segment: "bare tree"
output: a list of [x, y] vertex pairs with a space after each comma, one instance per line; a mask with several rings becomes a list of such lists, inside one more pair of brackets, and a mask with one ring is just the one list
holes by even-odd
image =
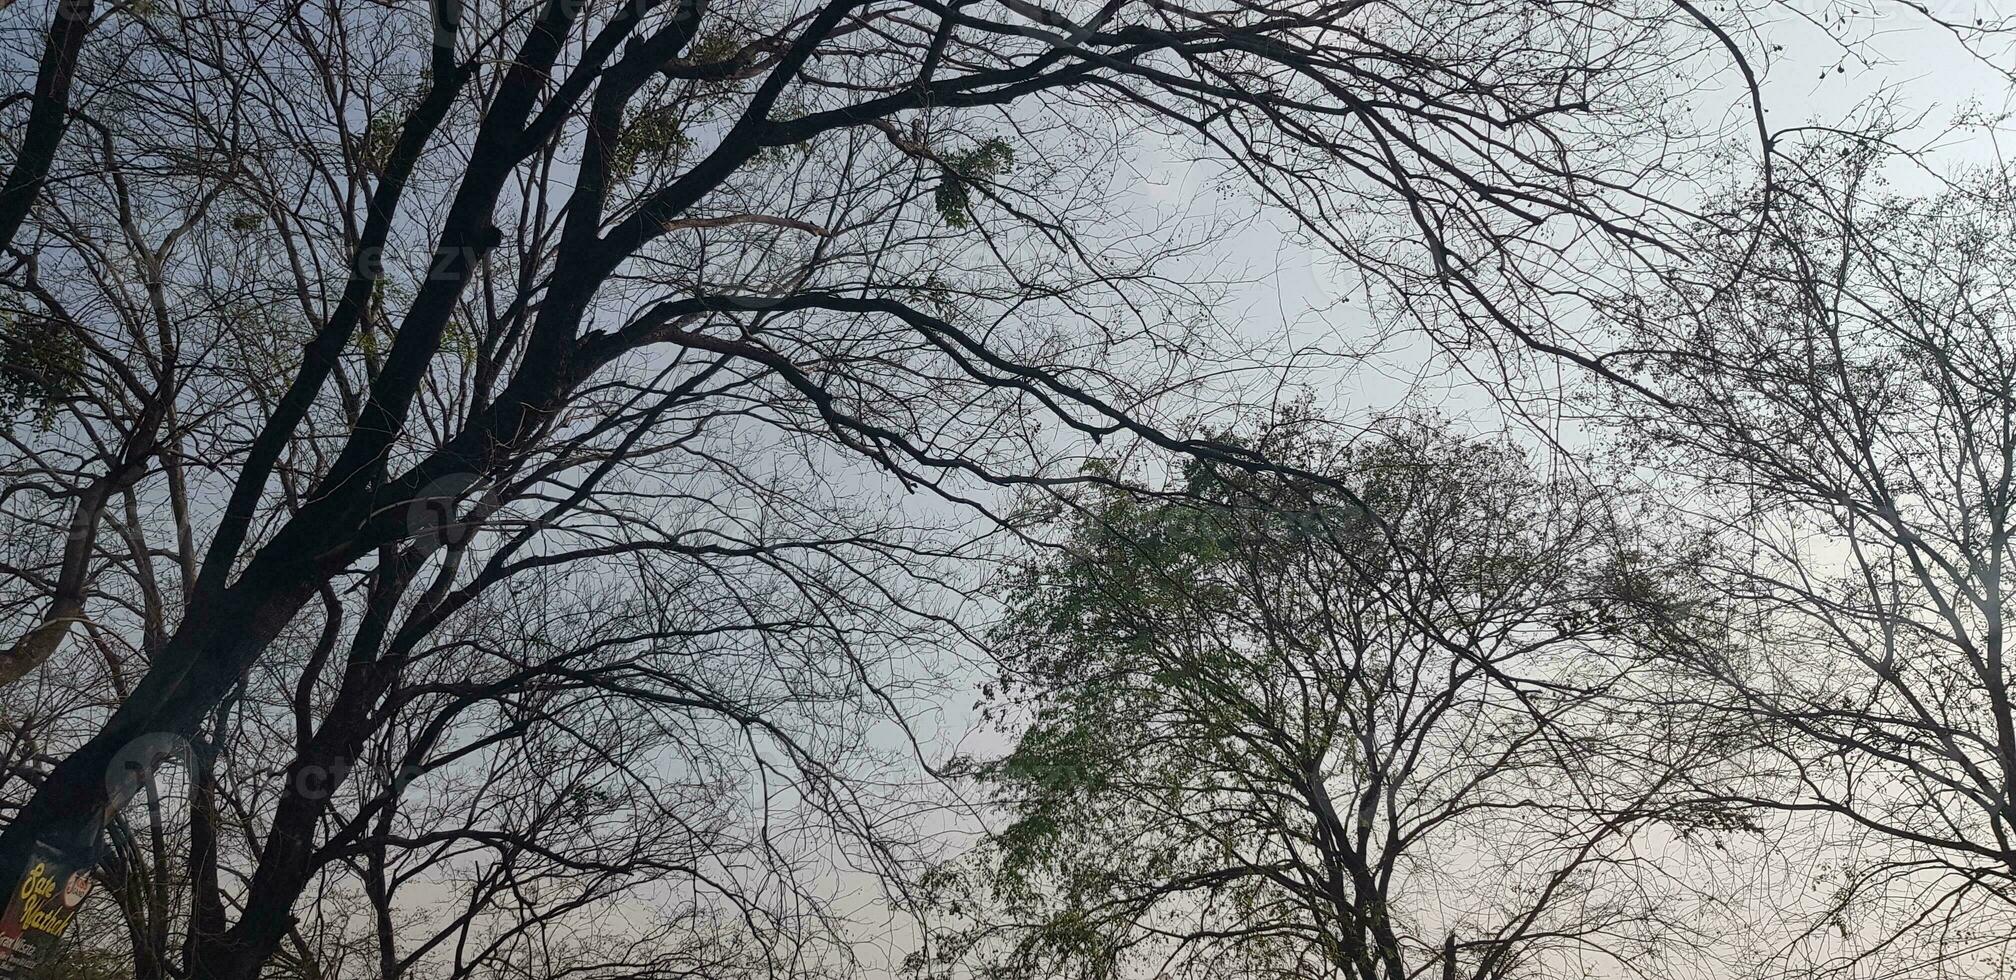
[[[794, 684], [843, 679], [901, 743], [904, 701], [863, 667], [945, 627], [928, 603], [950, 542], [925, 517], [885, 517], [898, 492], [965, 509], [989, 487], [1096, 480], [1052, 463], [1065, 439], [1134, 441], [1264, 473], [1279, 466], [1171, 425], [1191, 371], [1221, 337], [1210, 286], [1179, 274], [1216, 222], [1142, 228], [1120, 203], [1129, 166], [1161, 154], [1219, 166], [1369, 269], [1546, 268], [1574, 241], [1653, 247], [1690, 215], [1662, 198], [1694, 136], [1660, 113], [1671, 71], [1747, 59], [1741, 12], [1723, 26], [1688, 5], [1495, 1], [1431, 12], [1357, 0], [1235, 4], [723, 3], [265, 4], [194, 0], [129, 6], [77, 63], [93, 94], [24, 229], [37, 243], [5, 295], [8, 394], [4, 680], [12, 745], [0, 880], [16, 881], [36, 843], [87, 854], [122, 823], [162, 740], [194, 746], [185, 828], [147, 816], [124, 867], [162, 882], [170, 832], [187, 834], [189, 901], [135, 902], [136, 956], [179, 956], [189, 977], [253, 977], [283, 948], [306, 961], [295, 910], [312, 885], [355, 863], [380, 919], [397, 919], [393, 868], [468, 845], [508, 868], [520, 840], [552, 832], [534, 813], [465, 818], [436, 798], [423, 831], [395, 826], [409, 782], [336, 806], [369, 751], [440, 774], [483, 764], [455, 747], [588, 738], [549, 729], [539, 698], [619, 699], [637, 725], [672, 709], [762, 735], [745, 777], [782, 765], [843, 797], [852, 783], [777, 714], [837, 697]], [[787, 615], [828, 640], [812, 674], [773, 658], [763, 676], [791, 696], [722, 691], [672, 640], [712, 649], [779, 630], [757, 588], [802, 598]], [[620, 615], [563, 641], [531, 630], [483, 639], [484, 619], [520, 617], [533, 589], [639, 602], [671, 624], [642, 629]], [[379, 928], [381, 967], [407, 969], [412, 951]], [[608, 775], [636, 813], [654, 781]], [[821, 821], [846, 828], [856, 809], [820, 803]], [[560, 792], [526, 783], [527, 806]]]
[[1916, 975], [2002, 973], [2016, 854], [2016, 711], [2011, 699], [2005, 583], [2016, 478], [2016, 352], [2011, 340], [2012, 228], [2016, 204], [2006, 172], [1966, 173], [1935, 195], [1898, 194], [1885, 188], [1884, 169], [1906, 159], [1880, 143], [1840, 140], [1809, 147], [1767, 207], [1768, 225], [1758, 240], [1727, 240], [1700, 258], [1698, 277], [1727, 287], [1635, 292], [1609, 307], [1613, 353], [1589, 362], [1602, 372], [1590, 403], [1600, 421], [1618, 425], [1687, 519], [1679, 525], [1707, 542], [1693, 603], [1671, 625], [1693, 639], [1671, 648], [1688, 682], [1647, 692], [1752, 730], [1746, 790], [1713, 796], [1791, 815], [1832, 869], [1818, 895], [1795, 909], [1812, 916], [1809, 956], [1838, 969], [1893, 955]]

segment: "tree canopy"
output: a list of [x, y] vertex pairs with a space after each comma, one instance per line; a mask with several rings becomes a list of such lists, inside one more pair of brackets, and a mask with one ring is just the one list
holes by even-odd
[[[1688, 888], [1649, 885], [1633, 843], [1657, 835], [1747, 833], [1766, 803], [1828, 808], [1908, 841], [1914, 817], [1738, 779], [1762, 732], [1850, 733], [1968, 823], [1918, 843], [2012, 866], [2000, 835], [2016, 795], [1998, 648], [2001, 489], [1944, 509], [1859, 480], [1901, 461], [1874, 454], [1879, 430], [1939, 461], [2003, 407], [1995, 297], [1974, 275], [1941, 283], [1954, 250], [1998, 258], [1988, 214], [1960, 238], [1886, 210], [1880, 238], [1824, 235], [1861, 185], [1808, 150], [1826, 141], [1767, 121], [1764, 81], [1800, 11], [1775, 0], [134, 0], [0, 4], [0, 883], [24, 882], [37, 861], [95, 869], [104, 897], [84, 917], [137, 978], [856, 977], [862, 907], [915, 917], [944, 900], [943, 874], [985, 884], [969, 902], [1018, 918], [969, 924], [926, 969], [970, 969], [966, 954], [1097, 974], [1154, 945], [1188, 968], [1486, 977], [1552, 969], [1580, 954], [1635, 968], [1688, 943]], [[1733, 669], [1757, 644], [1727, 611], [1755, 599], [1695, 514], [1452, 426], [1388, 422], [1374, 438], [1324, 436], [1312, 413], [1279, 412], [1283, 392], [1403, 331], [1436, 349], [1430, 361], [1498, 377], [1540, 362], [1580, 373], [1553, 395], [1711, 480], [1716, 452], [1827, 437], [1864, 458], [1829, 502], [1883, 529], [1911, 636], [1960, 645], [1962, 687], [1989, 699], [1989, 729], [1927, 710], [1900, 721], [1891, 704], [1821, 722]], [[1345, 276], [1359, 308], [1314, 311], [1373, 339], [1286, 352], [1248, 319], [1246, 235], [1264, 223]], [[946, 769], [943, 734], [966, 721], [954, 707], [976, 676], [1027, 722], [1005, 759]], [[1851, 356], [1821, 357], [1851, 295], [1915, 326]], [[948, 826], [1008, 813], [1009, 832], [962, 863]], [[2004, 25], [1918, 11], [1975, 55]], [[1865, 53], [1881, 39], [1833, 17], [1817, 33]], [[1968, 529], [1928, 546], [1913, 520], [1941, 512]]]

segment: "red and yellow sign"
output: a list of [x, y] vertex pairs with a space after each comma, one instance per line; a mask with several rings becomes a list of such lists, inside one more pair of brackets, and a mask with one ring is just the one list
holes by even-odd
[[0, 913], [0, 979], [26, 976], [47, 960], [92, 887], [88, 869], [77, 867], [54, 849], [38, 842], [27, 873], [9, 895], [4, 913]]

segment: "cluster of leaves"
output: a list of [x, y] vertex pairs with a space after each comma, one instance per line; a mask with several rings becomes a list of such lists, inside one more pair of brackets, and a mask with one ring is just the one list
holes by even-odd
[[24, 412], [32, 412], [39, 424], [48, 424], [57, 405], [75, 390], [83, 365], [83, 348], [77, 337], [54, 322], [43, 318], [26, 317], [0, 320], [0, 412], [10, 419]]
[[611, 152], [609, 170], [612, 177], [619, 180], [634, 176], [642, 166], [659, 164], [672, 159], [694, 143], [685, 130], [685, 123], [678, 112], [664, 108], [654, 108], [639, 112], [628, 122]]
[[748, 45], [748, 39], [735, 30], [714, 30], [704, 32], [690, 44], [682, 61], [691, 64], [715, 64], [728, 61], [740, 55]]
[[1014, 161], [1014, 151], [1010, 145], [998, 138], [990, 138], [971, 148], [942, 156], [943, 175], [935, 191], [934, 204], [942, 220], [950, 227], [962, 230], [971, 227], [971, 187], [974, 182], [1004, 174]]
[[391, 109], [372, 115], [367, 122], [365, 130], [358, 140], [358, 153], [360, 161], [368, 172], [381, 176], [390, 164], [406, 115], [400, 107], [396, 106]]

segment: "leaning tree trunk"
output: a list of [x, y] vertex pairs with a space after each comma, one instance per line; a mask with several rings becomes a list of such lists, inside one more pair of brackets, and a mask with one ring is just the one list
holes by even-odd
[[95, 0], [58, 0], [54, 19], [47, 32], [31, 106], [20, 151], [0, 190], [0, 251], [9, 248], [48, 175], [66, 127], [71, 89], [81, 45], [91, 26]]

